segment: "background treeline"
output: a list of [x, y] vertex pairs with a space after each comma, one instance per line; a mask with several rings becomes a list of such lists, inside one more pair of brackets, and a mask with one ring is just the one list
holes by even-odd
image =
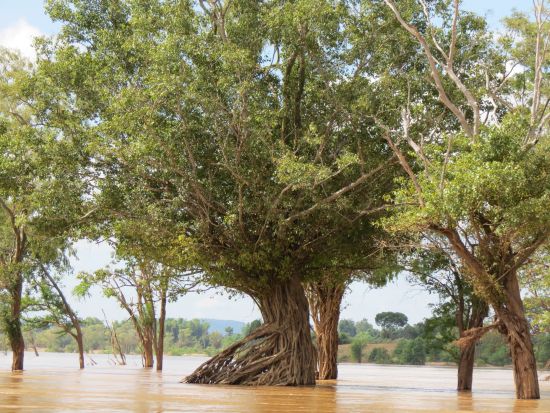
[[[238, 340], [260, 325], [258, 320], [245, 324], [241, 331], [235, 332], [231, 326], [227, 326], [223, 332], [211, 328], [208, 322], [196, 319], [190, 320], [168, 318], [166, 322], [165, 353], [169, 355], [200, 354], [213, 355]], [[76, 353], [78, 351], [75, 340], [57, 326], [25, 330], [27, 349], [31, 351], [35, 348], [39, 351]], [[110, 328], [101, 320], [93, 317], [88, 317], [82, 321], [82, 331], [84, 338], [84, 349], [86, 353], [112, 353], [112, 349]], [[111, 326], [116, 332], [121, 349], [124, 354], [139, 354], [143, 352], [139, 338], [133, 325], [130, 320], [114, 321]], [[9, 347], [5, 336], [0, 333], [0, 351], [8, 351]]]
[[[412, 325], [408, 324], [378, 328], [365, 319], [356, 322], [349, 319], [342, 319], [339, 323], [339, 349], [338, 358], [339, 362], [364, 362], [382, 364], [423, 365], [427, 363], [458, 363], [459, 350], [451, 337], [441, 334], [440, 320], [432, 318]], [[475, 353], [475, 362], [477, 366], [506, 366], [512, 363], [509, 350], [503, 337], [497, 332], [491, 331], [483, 336], [476, 346]], [[533, 336], [535, 355], [538, 365], [543, 366], [550, 358], [550, 333], [540, 333]]]
[[[441, 334], [440, 320], [433, 318], [411, 325], [403, 313], [387, 312], [377, 314], [377, 319], [383, 318], [384, 314], [388, 320], [379, 321], [383, 326], [377, 327], [365, 319], [358, 321], [347, 319], [340, 320], [338, 328], [339, 338], [338, 361], [384, 364], [421, 365], [428, 363], [446, 363], [453, 364], [458, 361], [459, 350], [450, 337]], [[235, 329], [228, 325], [224, 328], [213, 326], [207, 321], [196, 319], [168, 318], [166, 322], [165, 353], [174, 356], [190, 354], [205, 354], [212, 356], [249, 334], [261, 325], [260, 319], [246, 324], [240, 329]], [[28, 329], [25, 333], [28, 350], [55, 352], [78, 352], [76, 342], [58, 327], [52, 326], [45, 328]], [[488, 333], [478, 342], [475, 352], [475, 361], [477, 366], [503, 366], [510, 365], [512, 361], [505, 341], [499, 333], [493, 331]], [[85, 353], [112, 353], [112, 347], [110, 330], [101, 319], [89, 317], [82, 321], [82, 331], [85, 338], [84, 345]], [[115, 321], [112, 326], [116, 332], [123, 354], [141, 354], [143, 350], [131, 320]], [[533, 336], [536, 361], [542, 367], [550, 358], [550, 333], [540, 333]], [[0, 334], [0, 351], [7, 351], [8, 347], [6, 338]]]

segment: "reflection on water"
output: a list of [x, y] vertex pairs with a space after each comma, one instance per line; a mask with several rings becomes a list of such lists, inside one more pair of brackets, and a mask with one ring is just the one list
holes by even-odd
[[258, 413], [309, 412], [343, 413], [352, 412], [516, 412], [521, 413], [550, 412], [550, 382], [541, 382], [542, 400], [530, 401], [515, 401], [512, 374], [510, 370], [496, 369], [476, 369], [473, 394], [458, 394], [454, 391], [456, 372], [454, 368], [397, 366], [357, 365], [345, 364], [340, 366], [340, 380], [321, 382], [316, 387], [247, 387], [179, 384], [180, 379], [205, 360], [199, 357], [167, 357], [163, 374], [140, 368], [140, 357], [128, 356], [128, 366], [113, 366], [108, 355], [93, 355], [97, 365], [88, 367], [83, 372], [77, 369], [77, 356], [69, 354], [43, 353], [37, 358], [29, 352], [26, 356], [26, 371], [19, 373], [9, 373], [10, 355], [0, 355], [0, 412], [67, 412], [71, 411], [138, 412], [250, 412]]

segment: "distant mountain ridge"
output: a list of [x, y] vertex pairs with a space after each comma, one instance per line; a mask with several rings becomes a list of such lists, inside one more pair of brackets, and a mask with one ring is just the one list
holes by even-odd
[[209, 327], [208, 331], [211, 333], [214, 332], [218, 332], [225, 335], [225, 328], [229, 327], [233, 328], [233, 332], [236, 334], [240, 334], [246, 323], [240, 321], [232, 320], [208, 319], [199, 319], [203, 322], [208, 323]]

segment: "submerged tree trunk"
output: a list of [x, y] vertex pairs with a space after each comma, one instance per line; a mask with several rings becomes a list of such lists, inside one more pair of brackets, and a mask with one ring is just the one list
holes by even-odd
[[162, 291], [160, 306], [159, 322], [158, 326], [157, 337], [156, 356], [157, 368], [156, 366], [157, 371], [162, 371], [163, 367], [164, 344], [165, 332], [166, 307], [167, 299], [167, 294], [166, 289]]
[[75, 327], [77, 332], [76, 335], [76, 340], [78, 348], [79, 356], [79, 368], [84, 370], [85, 366], [84, 352], [83, 337], [82, 333], [79, 322]]
[[506, 302], [501, 306], [495, 308], [496, 313], [503, 324], [502, 333], [506, 335], [509, 346], [512, 359], [514, 378], [516, 389], [516, 397], [519, 399], [540, 399], [540, 394], [536, 362], [528, 321], [525, 316], [523, 304], [521, 299], [520, 290], [516, 273], [508, 273], [505, 279], [504, 286], [504, 291], [506, 295]]
[[311, 283], [306, 286], [307, 297], [317, 339], [318, 361], [318, 378], [321, 380], [330, 380], [337, 379], [338, 371], [337, 366], [338, 344], [338, 326], [340, 315], [341, 302], [346, 288], [344, 283], [332, 285], [321, 281], [317, 283]]
[[308, 303], [302, 286], [297, 276], [274, 284], [263, 294], [254, 298], [258, 304], [265, 323], [242, 340], [234, 344], [203, 364], [183, 381], [189, 383], [218, 384], [265, 385], [315, 385], [316, 352], [311, 339], [309, 319]]
[[[478, 340], [473, 340], [460, 348], [460, 357], [458, 365], [458, 376], [457, 391], [471, 391], [472, 389], [474, 364], [475, 358], [475, 348]], [[467, 329], [479, 328], [483, 327], [483, 323], [488, 314], [488, 306], [485, 301], [474, 296], [472, 299], [472, 308], [467, 323]], [[464, 331], [463, 326], [459, 334], [463, 337]]]
[[[516, 271], [512, 271], [515, 254], [510, 253], [506, 261], [510, 263], [500, 274], [491, 274], [485, 269], [490, 267], [500, 268], [502, 264], [502, 256], [499, 260], [493, 259], [494, 265], [490, 266], [481, 263], [467, 249], [456, 231], [438, 228], [439, 232], [446, 236], [457, 253], [472, 273], [481, 280], [493, 279], [501, 283], [503, 296], [500, 295], [488, 298], [500, 322], [500, 332], [506, 336], [512, 359], [517, 399], [540, 399], [540, 393], [536, 363], [528, 322], [525, 315]], [[488, 283], [484, 281], [479, 284]], [[489, 288], [494, 289], [490, 284]], [[495, 238], [494, 234], [490, 235]]]
[[475, 351], [476, 343], [472, 342], [460, 350], [460, 357], [458, 365], [458, 378], [457, 391], [471, 391], [472, 387], [475, 355]]
[[15, 331], [14, 334], [9, 337], [10, 341], [10, 345], [12, 350], [12, 371], [18, 371], [23, 370], [24, 364], [24, 352], [25, 348], [24, 339], [21, 330], [20, 321], [18, 320], [13, 324], [18, 324], [18, 331]]
[[142, 341], [143, 353], [143, 366], [146, 368], [152, 368], [154, 365], [154, 360], [153, 341], [148, 338]]
[[21, 305], [23, 286], [23, 280], [21, 275], [17, 273], [17, 279], [11, 292], [11, 297], [12, 301], [10, 318], [8, 322], [7, 333], [12, 351], [12, 371], [19, 371], [24, 369], [24, 354], [25, 346], [23, 334], [21, 326]]

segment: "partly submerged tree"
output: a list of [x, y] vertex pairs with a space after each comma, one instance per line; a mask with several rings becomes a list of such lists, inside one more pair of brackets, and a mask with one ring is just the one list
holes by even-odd
[[[398, 2], [383, 0], [405, 30], [415, 39], [426, 64], [422, 72], [430, 77], [429, 85], [416, 81], [414, 72], [398, 78], [388, 71], [397, 91], [401, 83], [403, 101], [394, 122], [377, 121], [408, 177], [395, 195], [396, 202], [407, 206], [386, 225], [396, 230], [438, 234], [461, 261], [476, 294], [492, 306], [498, 320], [496, 326], [507, 337], [512, 358], [517, 398], [540, 398], [536, 366], [528, 321], [525, 316], [517, 274], [536, 251], [547, 242], [550, 235], [550, 213], [547, 205], [550, 198], [549, 113], [547, 104], [548, 32], [547, 11], [543, 0], [535, 1], [535, 22], [520, 14], [507, 21], [511, 35], [503, 38], [501, 49], [496, 48], [483, 20], [460, 10], [458, 1], [429, 3], [421, 1]], [[401, 142], [409, 146], [405, 151]]]
[[[379, 61], [377, 51], [384, 43], [381, 33], [392, 35], [393, 31], [365, 24], [358, 31], [352, 3], [311, 0], [291, 2], [237, 0], [233, 1], [73, 1], [51, 0], [46, 5], [50, 15], [64, 24], [56, 40], [42, 45], [37, 90], [44, 90], [45, 115], [57, 124], [67, 117], [94, 151], [91, 161], [102, 176], [94, 196], [120, 215], [131, 211], [136, 227], [163, 235], [168, 249], [158, 252], [158, 262], [202, 267], [208, 282], [250, 295], [260, 308], [264, 324], [244, 339], [223, 351], [187, 378], [188, 382], [240, 384], [314, 384], [316, 362], [303, 283], [342, 268], [365, 268], [356, 260], [363, 260], [374, 215], [385, 209], [382, 194], [393, 177], [385, 172], [395, 163], [379, 133], [366, 123], [358, 100], [368, 99], [369, 70]], [[64, 101], [71, 101], [71, 110], [57, 110]], [[353, 51], [348, 47], [351, 39], [359, 44]]]
[[[487, 303], [481, 298], [475, 295], [468, 281], [468, 277], [462, 273], [466, 270], [459, 266], [459, 260], [445, 253], [445, 248], [424, 249], [408, 256], [406, 267], [410, 281], [423, 287], [429, 292], [439, 295], [439, 303], [433, 308], [433, 316], [426, 321], [424, 336], [427, 345], [439, 348], [450, 353], [458, 365], [458, 372], [457, 391], [470, 391], [472, 387], [476, 345], [483, 331], [484, 321], [488, 314], [489, 309]], [[425, 247], [429, 246], [424, 242]]]
[[12, 370], [23, 370], [25, 344], [21, 328], [24, 284], [37, 276], [42, 267], [57, 261], [68, 245], [69, 228], [86, 216], [86, 204], [81, 195], [87, 184], [79, 175], [80, 153], [69, 135], [60, 135], [57, 130], [44, 126], [36, 116], [33, 99], [29, 97], [29, 75], [32, 67], [17, 54], [0, 49], [0, 274], [0, 289], [2, 294], [1, 313], [3, 330], [8, 337], [13, 354]]
[[92, 274], [83, 273], [79, 275], [80, 283], [75, 289], [76, 294], [82, 297], [88, 295], [91, 287], [96, 285], [101, 288], [105, 296], [115, 298], [121, 307], [127, 312], [136, 332], [141, 346], [143, 361], [143, 366], [148, 368], [154, 366], [154, 358], [156, 354], [156, 369], [159, 371], [163, 369], [163, 364], [166, 312], [166, 306], [169, 300], [175, 298], [189, 290], [194, 282], [190, 277], [189, 273], [181, 274], [170, 268], [165, 267], [157, 263], [143, 259], [130, 257], [125, 260], [123, 267], [112, 269], [108, 268], [99, 270]]
[[76, 341], [79, 358], [79, 363], [80, 369], [84, 369], [85, 365], [84, 352], [84, 342], [81, 324], [81, 321], [76, 312], [70, 304], [62, 288], [59, 277], [51, 273], [52, 268], [58, 270], [67, 270], [57, 265], [51, 265], [48, 267], [41, 263], [36, 263], [37, 268], [35, 273], [29, 284], [31, 289], [37, 293], [29, 297], [29, 302], [27, 306], [27, 311], [34, 313], [40, 313], [30, 318], [26, 316], [26, 321], [32, 328], [42, 328], [52, 326], [56, 326], [60, 328], [62, 332], [69, 335]]
[[[305, 284], [305, 289], [316, 338], [318, 362], [318, 378], [322, 380], [332, 380], [337, 378], [338, 372], [337, 364], [339, 336], [340, 314], [343, 297], [352, 282], [364, 282], [374, 288], [384, 286], [396, 271], [391, 264], [394, 255], [380, 247], [382, 240], [372, 240], [372, 250], [365, 249], [362, 253], [367, 257], [362, 262], [363, 269], [359, 271], [350, 268], [344, 271], [333, 270]], [[352, 320], [347, 320], [351, 322], [351, 327], [356, 330]], [[378, 231], [377, 235], [382, 236]]]

